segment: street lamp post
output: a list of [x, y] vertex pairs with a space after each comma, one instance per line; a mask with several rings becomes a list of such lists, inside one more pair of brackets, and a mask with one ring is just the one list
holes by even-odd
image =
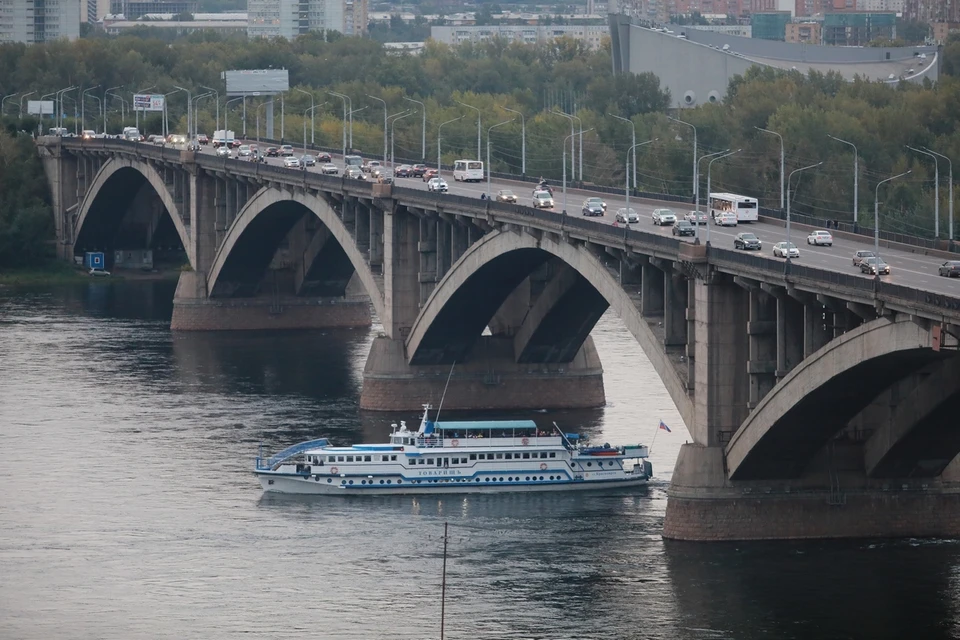
[[875, 279], [879, 281], [879, 265], [881, 261], [879, 251], [879, 189], [882, 184], [910, 174], [912, 170], [909, 170], [894, 176], [883, 180], [878, 183], [875, 190], [875, 210], [874, 217], [875, 229], [874, 238], [876, 262], [877, 269], [876, 270]]
[[0, 115], [4, 114], [3, 113], [3, 105], [7, 99], [17, 96], [18, 94], [19, 93], [15, 92], [7, 95], [0, 99]]
[[[117, 93], [107, 93], [104, 95], [116, 98], [121, 101], [121, 127], [125, 119], [125, 112], [124, 110], [127, 104], [125, 99], [121, 95]], [[105, 114], [104, 127], [104, 132], [106, 135], [107, 129], [107, 120]], [[106, 111], [107, 106], [105, 103], [104, 107]]]
[[491, 153], [491, 143], [490, 138], [492, 130], [501, 126], [512, 123], [515, 119], [501, 122], [490, 127], [488, 129], [486, 156], [486, 165], [488, 193], [488, 197], [490, 197], [492, 188], [491, 183], [491, 167], [490, 163]]
[[[563, 146], [564, 158], [565, 156], [565, 149], [566, 139], [570, 137], [571, 143], [571, 174], [573, 179], [576, 179], [575, 152], [575, 137], [576, 133], [574, 127], [573, 116], [557, 110], [550, 112], [556, 115], [560, 115], [569, 119], [571, 127], [571, 134], [564, 138]], [[564, 159], [564, 173], [566, 168]]]
[[[242, 100], [244, 104], [244, 110], [245, 108], [245, 96], [240, 96], [235, 98], [226, 100], [224, 107], [224, 133], [223, 144], [229, 148], [229, 143], [227, 131], [229, 130], [228, 123], [228, 116], [229, 112], [228, 108], [229, 104]], [[216, 138], [214, 134], [214, 143]]]
[[784, 143], [782, 135], [776, 132], [766, 129], [758, 127], [754, 127], [759, 131], [774, 135], [778, 137], [780, 141], [781, 152], [780, 155], [780, 182], [781, 186], [780, 203], [780, 208], [782, 212], [785, 206], [784, 199], [784, 180], [785, 162]]
[[383, 104], [384, 114], [384, 125], [383, 158], [384, 166], [387, 162], [387, 145], [388, 123], [388, 118], [387, 105], [384, 99], [367, 94], [366, 97], [380, 102]]
[[632, 120], [612, 114], [609, 115], [614, 118], [626, 122], [631, 125], [632, 134], [631, 141], [633, 152], [632, 162], [633, 170], [633, 189], [637, 189], [637, 171], [636, 152], [635, 148], [636, 142], [636, 131], [635, 124]]
[[422, 113], [422, 141], [421, 162], [426, 162], [426, 146], [425, 142], [426, 138], [426, 110], [423, 102], [404, 96], [403, 99], [420, 105]]
[[391, 173], [395, 168], [394, 141], [396, 122], [403, 118], [413, 115], [415, 113], [412, 109], [393, 116], [394, 117], [390, 125], [391, 130], [390, 135], [390, 159]]
[[347, 126], [348, 108], [347, 104], [349, 100], [349, 96], [335, 92], [327, 91], [327, 93], [341, 99], [343, 103], [343, 116], [342, 123], [343, 139], [342, 143], [343, 147], [343, 157], [345, 157], [347, 148]]
[[103, 104], [101, 100], [98, 96], [94, 95], [90, 95], [88, 99], [92, 99], [97, 100], [98, 104], [98, 113], [101, 117], [103, 114]]
[[818, 167], [822, 165], [822, 161], [818, 163], [796, 169], [790, 173], [787, 179], [786, 204], [786, 240], [787, 244], [786, 255], [786, 262], [789, 263], [790, 259], [791, 219], [790, 214], [790, 187], [793, 175], [800, 172]]
[[[728, 151], [721, 155], [718, 155], [710, 160], [708, 164], [708, 177], [707, 184], [708, 198], [710, 193], [711, 183], [711, 176], [712, 164], [717, 161], [731, 156], [741, 151], [743, 149], [738, 149], [734, 151]], [[707, 225], [707, 233], [706, 244], [709, 245], [710, 241], [711, 229], [710, 220], [711, 216], [708, 214]]]
[[37, 91], [32, 91], [22, 95], [19, 100], [19, 104], [18, 119], [22, 119], [23, 107], [23, 100], [29, 96], [37, 93]]
[[191, 126], [192, 122], [192, 113], [191, 109], [192, 103], [192, 97], [190, 91], [182, 87], [174, 85], [174, 88], [183, 91], [187, 94], [187, 133], [188, 139], [191, 134], [192, 128]]
[[260, 138], [260, 119], [259, 112], [260, 114], [260, 109], [268, 104], [268, 101], [263, 101], [256, 107], [255, 112], [256, 121], [257, 139], [258, 152], [259, 154]]
[[183, 90], [178, 88], [175, 90], [165, 94], [164, 95], [163, 111], [162, 134], [165, 138], [170, 135], [168, 119], [167, 97], [176, 93]]
[[59, 109], [59, 116], [57, 120], [57, 127], [62, 129], [64, 117], [63, 110], [63, 101], [65, 93], [80, 88], [77, 86], [71, 86], [67, 88], [62, 89], [57, 92], [57, 97]]
[[[578, 134], [574, 132], [564, 138], [562, 146], [563, 150], [563, 207], [562, 211], [563, 215], [567, 215], [567, 190], [566, 167], [566, 142], [567, 138], [571, 138], [571, 146], [573, 146], [572, 138]], [[573, 156], [573, 151], [571, 151], [571, 159]], [[585, 133], [584, 131], [580, 131], [580, 134]], [[591, 131], [594, 129], [592, 128], [586, 131]]]
[[[133, 106], [135, 113], [135, 126], [139, 131], [139, 114], [140, 110], [136, 108], [136, 104], [134, 101], [132, 106]], [[150, 85], [149, 87], [142, 89], [138, 91], [133, 95], [141, 94], [146, 91], [153, 89], [157, 86], [155, 85]]]
[[[104, 117], [103, 124], [103, 133], [106, 134], [107, 132], [107, 107], [108, 103], [107, 98], [108, 94], [118, 89], [122, 88], [122, 84], [121, 86], [117, 86], [108, 88], [104, 91], [102, 104], [103, 106], [103, 113]], [[121, 103], [121, 120], [123, 116], [123, 103]]]
[[854, 191], [853, 195], [854, 199], [854, 204], [853, 219], [854, 225], [857, 225], [858, 219], [858, 176], [859, 172], [858, 165], [858, 150], [855, 144], [828, 134], [827, 137], [850, 146], [854, 149]]
[[[698, 184], [695, 196], [696, 215], [695, 234], [695, 244], [700, 244], [699, 224], [700, 204], [699, 173], [699, 164], [705, 159], [728, 153], [731, 149], [727, 149], [720, 151], [702, 155], [697, 161], [697, 170]], [[709, 207], [709, 200], [710, 194], [708, 188], [708, 211], [706, 224], [709, 225], [710, 220]]]
[[481, 113], [479, 108], [466, 104], [458, 100], [453, 100], [457, 103], [461, 105], [477, 111], [478, 115], [477, 128], [477, 150], [476, 157], [479, 161], [481, 150]]
[[195, 116], [192, 124], [193, 128], [192, 132], [188, 132], [189, 140], [192, 144], [198, 133], [198, 124], [196, 115], [199, 110], [199, 101], [203, 98], [205, 98], [215, 94], [212, 91], [199, 95], [193, 98], [193, 112]]
[[[303, 126], [303, 145], [304, 155], [307, 155], [306, 130], [306, 122], [307, 114], [309, 113], [312, 121], [315, 109], [320, 108], [327, 104], [327, 101], [318, 105], [313, 105], [304, 111]], [[313, 144], [312, 140], [310, 144]]]
[[311, 116], [311, 145], [315, 144], [315, 121], [313, 109], [315, 105], [314, 93], [306, 91], [298, 88], [294, 88], [294, 90], [305, 94], [309, 96], [311, 101], [311, 106], [310, 110]]
[[934, 235], [937, 240], [939, 236], [939, 178], [938, 159], [936, 155], [930, 152], [919, 149], [906, 145], [906, 148], [918, 153], [924, 154], [932, 158], [935, 163], [935, 226]]
[[219, 129], [219, 91], [213, 88], [201, 85], [201, 88], [205, 89], [214, 93], [215, 95], [215, 105], [216, 109], [215, 120], [215, 130]]
[[522, 137], [521, 144], [521, 175], [526, 176], [526, 170], [525, 159], [526, 155], [525, 136], [525, 119], [523, 114], [519, 111], [503, 106], [501, 108], [508, 112], [514, 113], [520, 116], [521, 120], [521, 133]]
[[584, 132], [582, 128], [582, 122], [580, 118], [574, 115], [565, 113], [556, 109], [553, 113], [571, 119], [571, 132], [573, 132], [573, 120], [577, 121], [579, 129], [579, 176], [577, 176], [576, 160], [573, 155], [575, 151], [573, 141], [571, 141], [571, 160], [573, 172], [572, 176], [573, 179], [582, 181], [583, 157], [582, 140], [582, 136]]
[[441, 131], [442, 127], [453, 122], [461, 120], [465, 116], [460, 116], [460, 117], [452, 119], [442, 123], [438, 127], [438, 142], [437, 157], [438, 161], [437, 166], [437, 177], [440, 178], [441, 176], [441, 162], [442, 158], [441, 149]]
[[658, 137], [653, 139], [639, 143], [634, 143], [626, 153], [625, 172], [625, 196], [627, 219], [627, 223], [629, 226], [629, 215], [630, 209], [629, 205], [630, 191], [630, 175], [631, 153], [635, 159], [635, 152], [636, 148], [658, 141]]
[[697, 195], [697, 192], [699, 188], [699, 182], [697, 172], [698, 167], [697, 158], [697, 128], [692, 124], [669, 116], [665, 116], [670, 120], [689, 127], [693, 128], [693, 183], [694, 185], [693, 194], [696, 199]]
[[944, 155], [924, 147], [924, 150], [938, 157], [945, 159], [948, 163], [950, 177], [949, 182], [949, 214], [948, 227], [949, 241], [953, 242], [953, 183], [952, 162], [950, 158]]
[[[43, 118], [42, 107], [41, 108], [41, 112], [39, 115], [39, 119], [38, 128], [41, 135], [42, 133], [42, 122]], [[56, 92], [48, 94], [41, 95], [40, 101], [42, 102], [48, 97], [54, 97], [56, 101]], [[55, 110], [53, 114], [56, 118], [56, 114]], [[55, 109], [55, 103], [54, 106]]]

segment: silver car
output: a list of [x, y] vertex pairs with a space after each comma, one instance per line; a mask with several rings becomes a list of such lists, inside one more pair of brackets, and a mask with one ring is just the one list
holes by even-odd
[[631, 224], [640, 222], [639, 215], [635, 209], [631, 208], [618, 208], [616, 215], [616, 222], [621, 223], [626, 223]]
[[677, 219], [676, 214], [671, 209], [663, 208], [658, 208], [653, 210], [652, 215], [652, 220], [654, 224], [659, 226], [666, 225], [672, 225], [676, 223]]
[[230, 148], [225, 146], [221, 146], [216, 149], [215, 153], [217, 157], [221, 157], [228, 158], [232, 157], [232, 152]]
[[299, 159], [294, 156], [286, 156], [283, 160], [283, 166], [287, 168], [300, 168], [301, 164]]
[[800, 258], [799, 250], [793, 242], [789, 243], [789, 248], [787, 242], [778, 242], [773, 247], [773, 255], [776, 257], [782, 257], [786, 258], [788, 253], [790, 258]]
[[331, 163], [325, 163], [321, 168], [321, 173], [325, 175], [337, 175], [339, 172], [339, 168], [335, 164]]

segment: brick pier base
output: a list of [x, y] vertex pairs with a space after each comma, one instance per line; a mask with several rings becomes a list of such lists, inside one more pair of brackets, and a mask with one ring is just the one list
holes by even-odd
[[906, 484], [894, 480], [837, 491], [792, 487], [782, 481], [738, 484], [724, 481], [722, 449], [688, 444], [682, 447], [669, 492], [663, 532], [664, 538], [693, 541], [835, 538], [908, 537], [954, 537], [960, 534], [960, 486], [931, 480], [926, 484], [910, 481]]
[[211, 299], [192, 295], [195, 290], [193, 279], [183, 277], [194, 275], [184, 273], [181, 278], [174, 300], [171, 329], [183, 331], [320, 329], [329, 328], [365, 327], [371, 325], [372, 310], [368, 298], [301, 298], [290, 296], [280, 297]]
[[[592, 339], [588, 339], [572, 363], [559, 365], [538, 365], [518, 364], [513, 361], [513, 339], [485, 336], [463, 364], [455, 364], [443, 404], [444, 410], [513, 410], [595, 408], [605, 405], [602, 369]], [[451, 371], [450, 365], [422, 366], [412, 367], [407, 364], [402, 342], [379, 336], [374, 342], [365, 367], [360, 404], [362, 409], [377, 411], [417, 411], [426, 402], [438, 407]]]

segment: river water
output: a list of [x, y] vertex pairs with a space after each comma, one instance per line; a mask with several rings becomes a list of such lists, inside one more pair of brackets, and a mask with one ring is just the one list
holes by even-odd
[[[633, 494], [319, 498], [264, 496], [250, 470], [260, 441], [268, 452], [314, 436], [353, 440], [384, 436], [392, 419], [417, 420], [415, 415], [360, 414], [358, 407], [362, 368], [374, 331], [171, 334], [172, 283], [96, 282], [74, 286], [0, 291], [0, 448], [4, 460], [0, 500], [0, 639], [231, 639], [235, 638], [412, 639], [440, 637], [443, 526], [450, 523], [444, 630], [448, 639], [549, 639], [960, 638], [960, 540], [705, 544], [665, 542], [660, 536], [670, 475], [680, 445], [689, 437], [655, 372], [616, 316], [607, 313], [593, 333], [605, 370], [608, 405], [603, 410], [536, 414], [532, 418], [589, 433], [595, 441], [653, 443], [654, 482]], [[661, 418], [673, 433], [655, 430]]]

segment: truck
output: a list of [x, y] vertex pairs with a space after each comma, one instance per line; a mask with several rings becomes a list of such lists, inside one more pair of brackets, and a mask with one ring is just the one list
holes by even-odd
[[238, 142], [235, 137], [235, 132], [232, 130], [215, 130], [213, 137], [213, 145], [215, 149], [225, 145], [232, 148], [238, 146]]

